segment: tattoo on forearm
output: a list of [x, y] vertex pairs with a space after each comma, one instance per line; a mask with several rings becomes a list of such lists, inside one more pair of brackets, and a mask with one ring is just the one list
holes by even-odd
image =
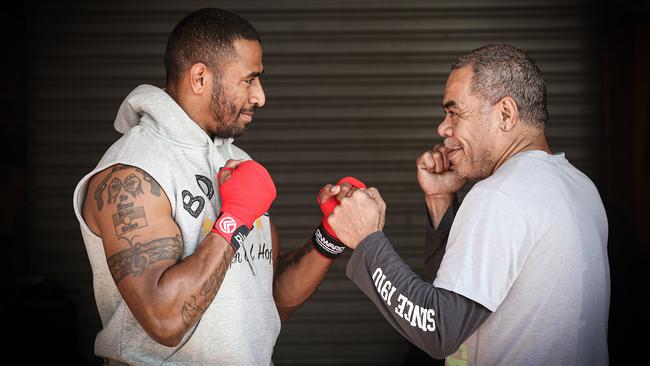
[[[134, 198], [144, 194], [142, 187], [142, 180], [143, 179], [150, 184], [150, 193], [159, 197], [161, 192], [160, 185], [145, 171], [139, 168], [127, 165], [118, 164], [103, 178], [94, 193], [94, 197], [97, 203], [98, 210], [101, 211], [104, 206], [104, 199], [103, 197], [104, 191], [108, 190], [107, 195], [107, 203], [115, 204], [118, 197], [123, 189]], [[132, 169], [143, 177], [141, 178], [135, 174], [129, 174], [123, 182], [117, 178], [113, 178], [113, 174], [126, 169]]]
[[191, 295], [189, 299], [184, 302], [182, 310], [182, 317], [185, 324], [190, 325], [195, 320], [200, 317], [204, 313], [206, 309], [200, 306], [197, 302], [196, 296]]
[[314, 249], [313, 243], [309, 240], [297, 253], [291, 252], [287, 254], [280, 256], [276, 270], [276, 278], [280, 276], [287, 269], [292, 266], [297, 265], [301, 261], [303, 257]]
[[142, 275], [147, 267], [162, 260], [170, 259], [178, 261], [181, 257], [182, 243], [180, 236], [176, 235], [175, 237], [168, 237], [156, 239], [146, 243], [137, 242], [137, 235], [131, 239], [124, 237], [119, 238], [128, 242], [129, 248], [121, 251], [111, 256], [107, 260], [110, 271], [116, 284], [129, 275], [138, 276]]
[[234, 253], [230, 250], [226, 250], [223, 254], [221, 262], [216, 269], [202, 285], [201, 287], [199, 296], [192, 295], [184, 303], [181, 311], [183, 320], [185, 324], [190, 325], [203, 315], [216, 295], [223, 281], [231, 259]]

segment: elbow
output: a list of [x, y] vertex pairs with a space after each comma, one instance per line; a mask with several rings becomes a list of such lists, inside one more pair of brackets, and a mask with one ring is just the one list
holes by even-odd
[[455, 351], [449, 352], [445, 350], [435, 349], [431, 350], [428, 350], [428, 354], [434, 359], [438, 359], [439, 360], [444, 359], [449, 356], [453, 354]]
[[156, 323], [158, 324], [150, 325], [145, 328], [150, 337], [155, 341], [160, 344], [169, 347], [176, 347], [180, 344], [184, 337], [187, 331], [186, 327], [177, 325], [169, 324], [173, 322], [167, 321], [160, 321]]
[[437, 359], [444, 359], [456, 353], [460, 346], [461, 345], [455, 345], [453, 344], [449, 345], [441, 344], [436, 345], [432, 345], [425, 350], [432, 358]]
[[283, 322], [288, 320], [291, 316], [297, 309], [297, 307], [291, 307], [283, 306], [279, 304], [276, 303], [276, 306], [280, 320]]
[[290, 298], [292, 296], [287, 296], [285, 292], [280, 291], [276, 286], [274, 289], [274, 300], [275, 304], [280, 320], [283, 322], [289, 319], [292, 314], [302, 305], [302, 302], [295, 303], [295, 299]]
[[176, 347], [180, 344], [182, 339], [183, 339], [183, 336], [178, 334], [151, 334], [151, 337], [158, 343], [167, 347]]

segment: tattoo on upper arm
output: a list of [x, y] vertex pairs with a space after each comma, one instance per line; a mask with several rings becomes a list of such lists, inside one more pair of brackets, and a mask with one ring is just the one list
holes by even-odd
[[116, 234], [119, 237], [131, 231], [147, 226], [147, 221], [144, 206], [134, 207], [134, 202], [126, 202], [129, 196], [125, 195], [119, 195], [120, 203], [117, 204], [117, 213], [112, 215], [112, 219]]
[[190, 325], [205, 313], [205, 311], [216, 295], [222, 283], [229, 265], [233, 253], [228, 251], [224, 251], [221, 263], [220, 262], [216, 269], [202, 285], [199, 296], [192, 295], [184, 303], [181, 310], [182, 316], [184, 323]]
[[152, 264], [163, 260], [170, 259], [178, 261], [181, 257], [182, 243], [180, 236], [159, 238], [145, 243], [137, 242], [137, 235], [130, 239], [123, 237], [119, 238], [128, 242], [129, 248], [123, 250], [109, 257], [107, 260], [110, 271], [116, 284], [129, 275], [138, 276], [142, 275], [147, 267]]
[[292, 266], [297, 265], [301, 261], [303, 257], [314, 249], [311, 239], [297, 253], [290, 253], [285, 255], [281, 255], [278, 260], [278, 263], [275, 275], [277, 277], [283, 273], [287, 269]]
[[116, 201], [116, 199], [121, 190], [122, 186], [122, 184], [120, 180], [114, 177], [110, 184], [108, 190], [108, 203], [110, 203], [114, 204]]
[[150, 193], [155, 195], [156, 196], [160, 196], [160, 192], [161, 190], [160, 186], [155, 179], [154, 179], [147, 173], [143, 170], [136, 168], [136, 170], [137, 170], [143, 174], [143, 176], [144, 180], [150, 184]]
[[138, 195], [143, 195], [144, 193], [141, 186], [142, 182], [140, 178], [138, 178], [135, 174], [131, 174], [125, 178], [123, 185], [124, 189], [134, 197], [132, 198], [137, 198]]
[[[142, 179], [144, 179], [150, 186], [150, 193], [156, 196], [160, 197], [161, 191], [160, 185], [145, 171], [139, 168], [127, 165], [118, 164], [114, 166], [108, 174], [101, 181], [94, 193], [94, 197], [97, 203], [98, 210], [101, 211], [104, 206], [104, 201], [103, 197], [104, 191], [108, 190], [107, 195], [107, 202], [115, 205], [117, 197], [119, 197], [122, 189], [136, 199], [139, 195], [144, 195], [142, 188]], [[118, 178], [114, 178], [112, 174], [127, 169], [132, 169], [143, 177], [141, 178], [134, 173], [127, 176], [123, 181]]]

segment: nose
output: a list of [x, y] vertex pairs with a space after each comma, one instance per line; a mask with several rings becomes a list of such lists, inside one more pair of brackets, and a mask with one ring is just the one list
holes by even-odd
[[453, 134], [451, 119], [448, 115], [445, 115], [445, 117], [438, 127], [437, 131], [440, 136], [444, 138], [445, 137], [451, 137]]
[[258, 108], [261, 108], [265, 103], [265, 94], [262, 86], [261, 81], [258, 77], [253, 85], [250, 97], [250, 103], [254, 105], [257, 105]]

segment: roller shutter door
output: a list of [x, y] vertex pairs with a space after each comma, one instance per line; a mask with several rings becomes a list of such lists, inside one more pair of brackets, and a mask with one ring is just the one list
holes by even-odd
[[[183, 15], [194, 9], [211, 6], [232, 10], [249, 20], [262, 35], [267, 103], [238, 144], [268, 168], [278, 185], [278, 196], [270, 215], [280, 230], [284, 251], [304, 244], [321, 218], [314, 198], [321, 185], [352, 174], [379, 188], [388, 205], [386, 231], [399, 253], [416, 272], [423, 273], [423, 237], [426, 213], [415, 178], [414, 161], [421, 152], [441, 141], [435, 131], [442, 118], [442, 94], [451, 63], [457, 56], [486, 43], [507, 42], [523, 47], [537, 61], [548, 83], [550, 121], [546, 130], [553, 150], [564, 151], [572, 162], [594, 179], [600, 175], [598, 83], [597, 51], [592, 34], [594, 27], [589, 6], [572, 0], [452, 1], [223, 1], [120, 1], [102, 2], [64, 2], [32, 1], [30, 11], [29, 92], [32, 187], [32, 231], [30, 247], [35, 270], [69, 287], [80, 310], [79, 321], [84, 356], [92, 361], [92, 343], [100, 325], [93, 298], [90, 268], [70, 201], [76, 182], [97, 163], [103, 152], [118, 136], [111, 126], [121, 100], [138, 84], [164, 85], [163, 53], [168, 33]], [[379, 315], [370, 302], [343, 274], [349, 253], [338, 260], [314, 296], [284, 325], [273, 356], [276, 365], [312, 365], [341, 364], [394, 365], [402, 362], [409, 346]]]

